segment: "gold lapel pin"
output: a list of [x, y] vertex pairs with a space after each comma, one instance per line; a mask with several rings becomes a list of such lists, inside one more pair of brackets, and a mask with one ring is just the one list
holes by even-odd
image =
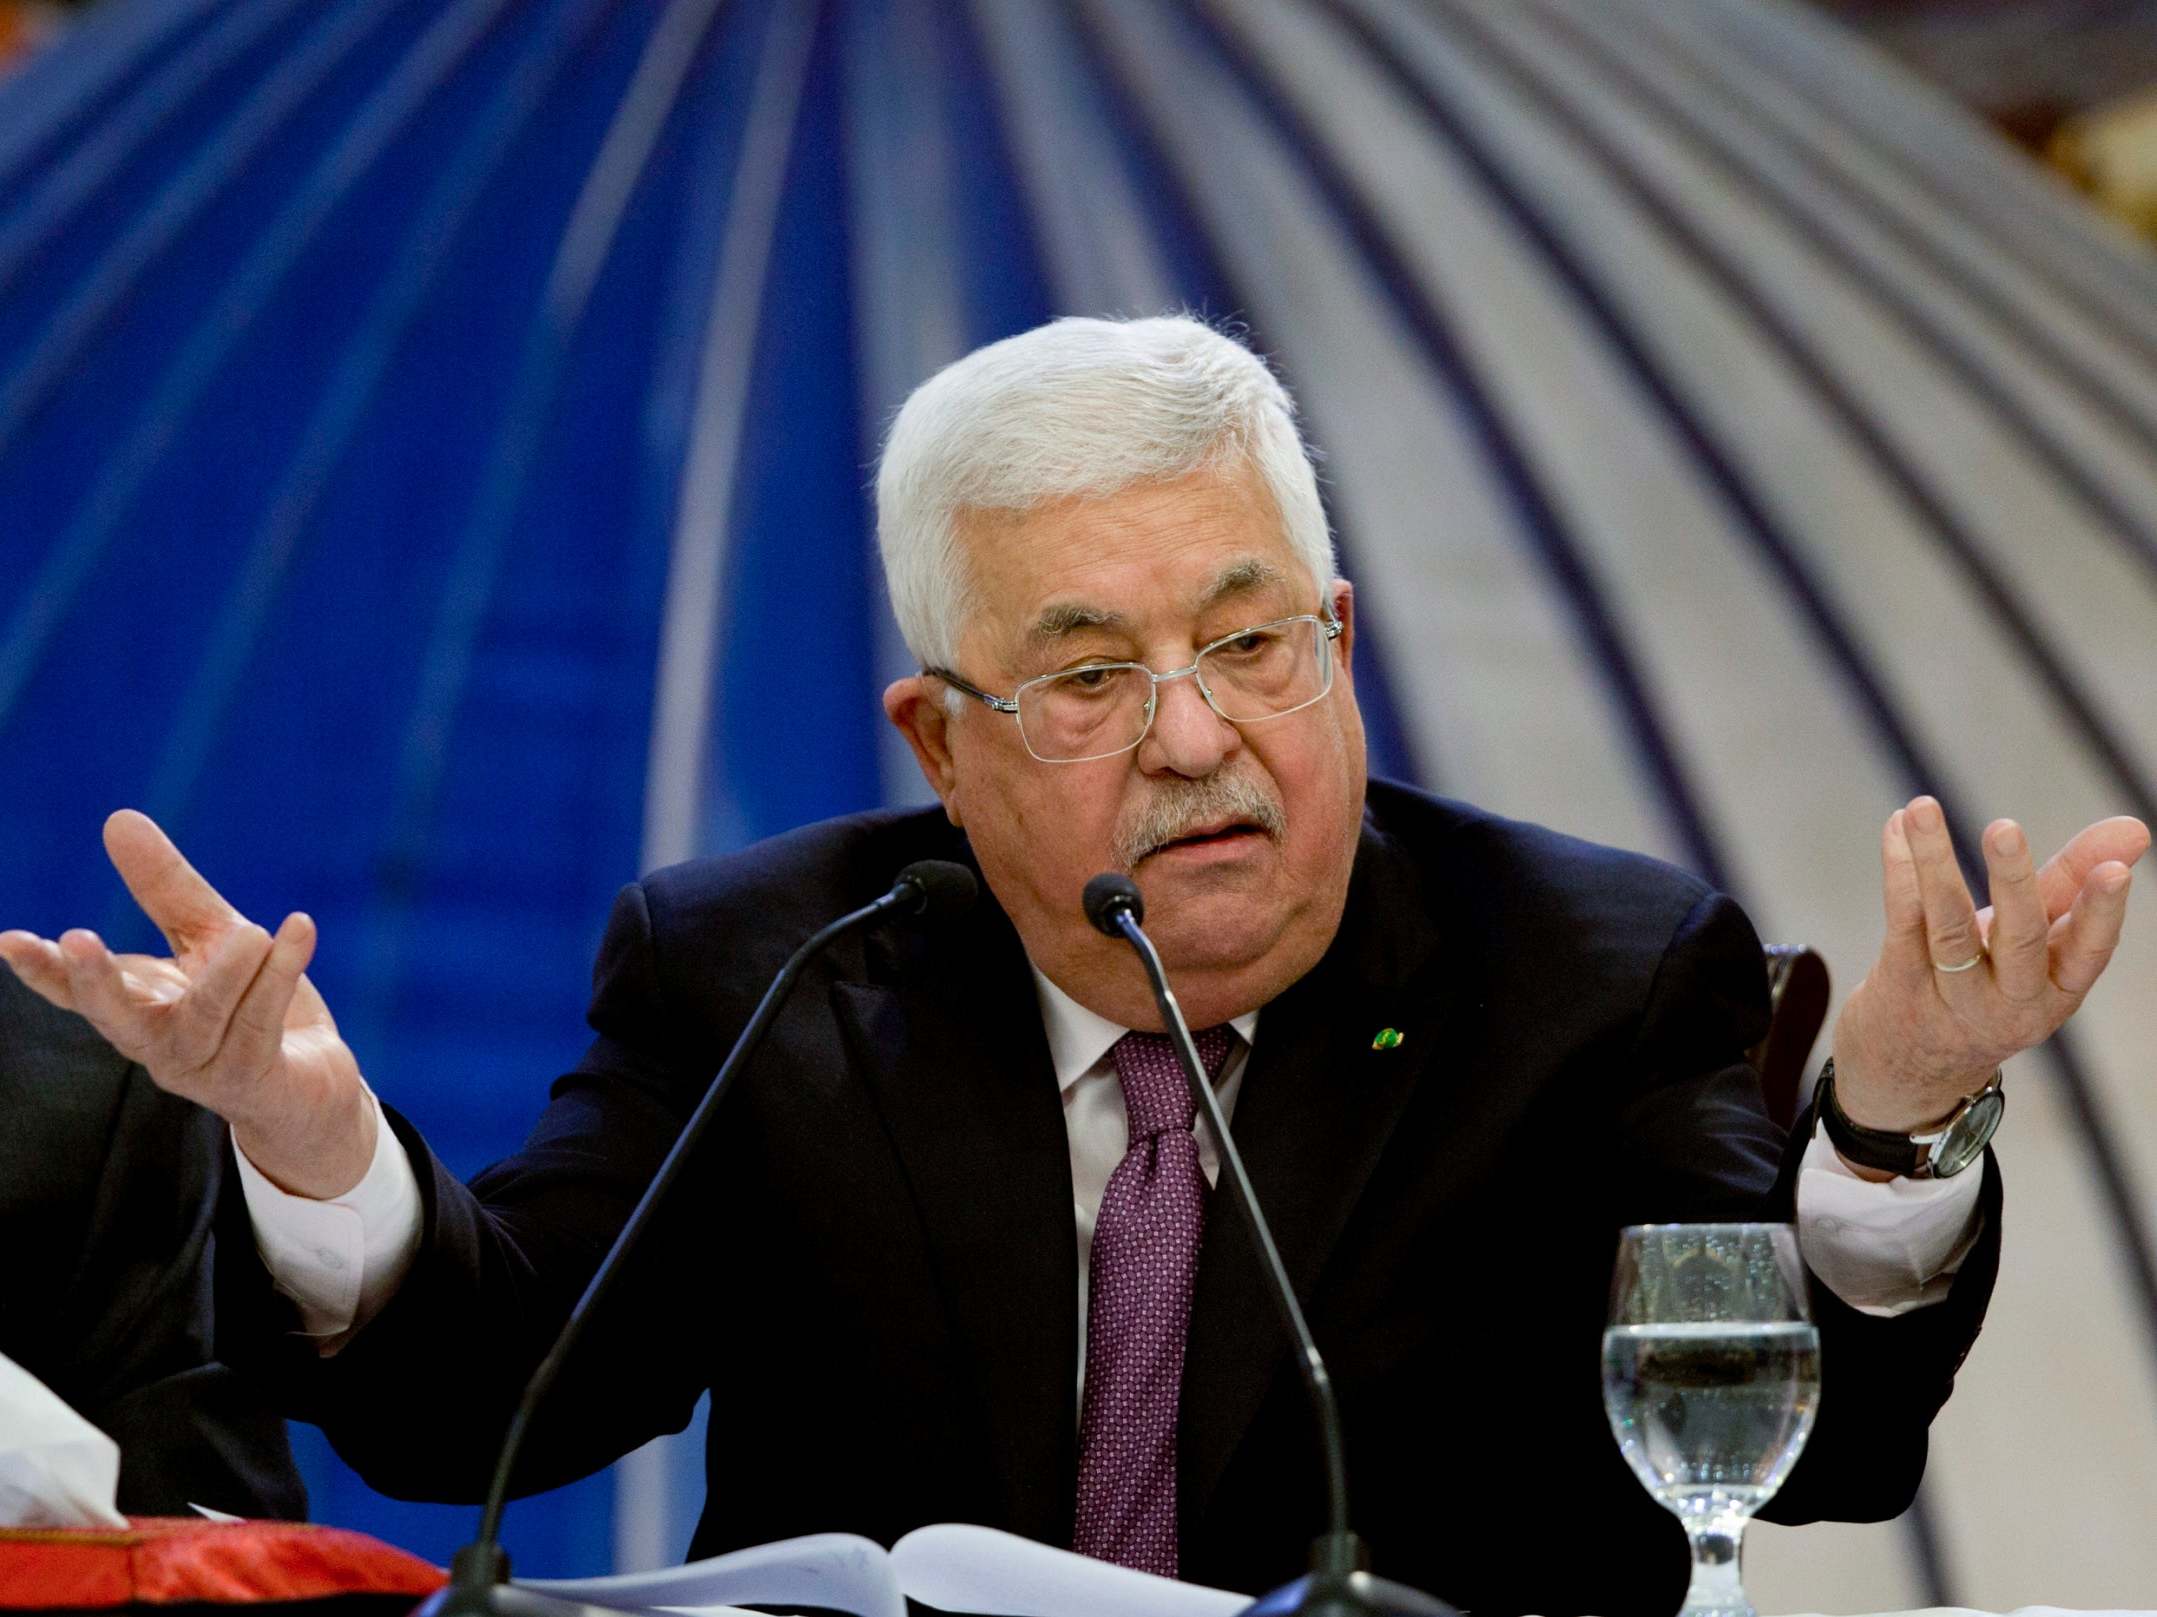
[[1378, 1051], [1388, 1051], [1400, 1047], [1404, 1041], [1404, 1035], [1398, 1028], [1386, 1027], [1378, 1031], [1372, 1040], [1371, 1049]]

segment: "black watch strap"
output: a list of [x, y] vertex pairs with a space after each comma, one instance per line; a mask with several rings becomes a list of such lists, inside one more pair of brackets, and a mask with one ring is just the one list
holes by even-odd
[[1970, 1097], [1936, 1130], [1918, 1136], [1866, 1127], [1851, 1120], [1841, 1109], [1834, 1090], [1834, 1062], [1831, 1056], [1824, 1065], [1815, 1095], [1815, 1111], [1833, 1146], [1847, 1160], [1865, 1167], [1904, 1176], [1949, 1178], [1975, 1162], [1999, 1124], [2004, 1105], [1997, 1071], [1988, 1085]]
[[1874, 1129], [1856, 1123], [1844, 1114], [1834, 1094], [1834, 1062], [1831, 1056], [1824, 1066], [1815, 1092], [1815, 1108], [1820, 1122], [1836, 1150], [1848, 1161], [1877, 1170], [1907, 1176], [1916, 1174], [1925, 1162], [1928, 1146], [1905, 1133]]

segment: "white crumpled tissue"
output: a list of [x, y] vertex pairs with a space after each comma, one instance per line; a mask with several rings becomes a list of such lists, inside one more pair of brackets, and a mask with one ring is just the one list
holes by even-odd
[[126, 1519], [115, 1510], [120, 1451], [113, 1439], [87, 1422], [46, 1386], [7, 1357], [0, 1354], [0, 1527], [126, 1527]]

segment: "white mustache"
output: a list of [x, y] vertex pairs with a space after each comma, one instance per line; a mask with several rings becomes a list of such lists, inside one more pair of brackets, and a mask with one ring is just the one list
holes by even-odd
[[1241, 775], [1213, 775], [1198, 779], [1178, 779], [1165, 783], [1116, 829], [1111, 850], [1118, 868], [1129, 872], [1147, 855], [1206, 826], [1227, 820], [1255, 825], [1277, 841], [1286, 831], [1285, 810], [1268, 789]]

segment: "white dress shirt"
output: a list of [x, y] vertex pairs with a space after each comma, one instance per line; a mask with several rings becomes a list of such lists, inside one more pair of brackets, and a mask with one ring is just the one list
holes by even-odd
[[[414, 1260], [423, 1209], [413, 1167], [377, 1105], [378, 1139], [371, 1166], [355, 1188], [325, 1203], [284, 1193], [237, 1151], [241, 1182], [263, 1260], [277, 1288], [297, 1304], [304, 1333], [332, 1354], [386, 1304]], [[1939, 1301], [1981, 1228], [1977, 1209], [1984, 1162], [1949, 1180], [1866, 1181], [1850, 1171], [1821, 1133], [1808, 1143], [1797, 1186], [1797, 1233], [1806, 1264], [1838, 1297], [1870, 1314], [1894, 1315]], [[1035, 983], [1067, 1126], [1079, 1261], [1080, 1365], [1083, 1376], [1088, 1265], [1094, 1224], [1106, 1183], [1128, 1148], [1122, 1091], [1108, 1053], [1127, 1030], [1084, 1008], [1036, 970]], [[1256, 1010], [1232, 1021], [1244, 1044], [1231, 1055], [1215, 1085], [1225, 1116], [1231, 1116], [1260, 1014]], [[1202, 1118], [1196, 1126], [1201, 1164], [1210, 1184], [1219, 1176], [1219, 1150]]]

